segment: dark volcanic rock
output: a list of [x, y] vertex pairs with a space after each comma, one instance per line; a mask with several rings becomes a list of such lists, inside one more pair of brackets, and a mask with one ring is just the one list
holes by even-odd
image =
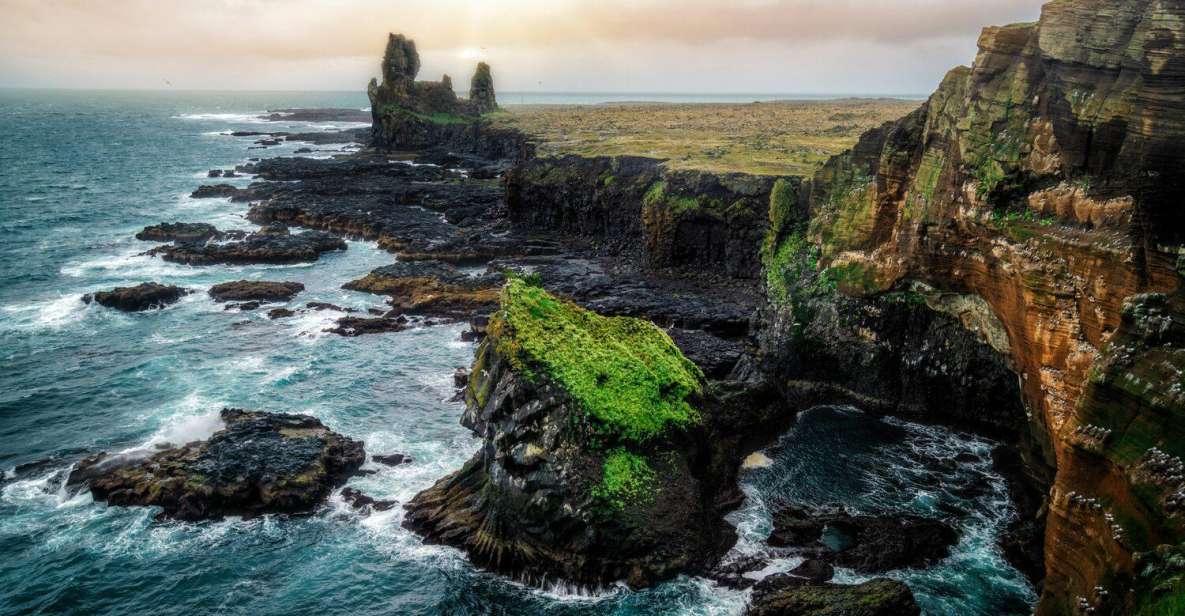
[[[360, 143], [364, 144], [369, 143], [371, 128], [358, 128], [341, 131], [330, 131], [299, 133], [288, 134], [284, 139], [289, 142], [302, 142], [320, 145], [352, 143]], [[312, 151], [304, 147], [305, 151]], [[300, 149], [295, 152], [300, 154]]]
[[229, 184], [219, 184], [217, 185], [203, 185], [190, 194], [191, 198], [199, 199], [210, 198], [225, 198], [234, 197], [239, 194], [241, 189]]
[[394, 454], [378, 455], [372, 456], [372, 460], [378, 463], [390, 466], [396, 466], [413, 462], [410, 456], [403, 454], [396, 453]]
[[448, 263], [429, 261], [401, 262], [376, 269], [365, 277], [342, 285], [346, 289], [388, 295], [395, 311], [451, 318], [467, 318], [476, 314], [487, 314], [495, 308], [497, 301], [497, 293], [504, 279], [501, 274], [487, 274], [480, 276], [469, 276]]
[[223, 310], [255, 311], [263, 305], [263, 302], [257, 301], [247, 301], [249, 302], [235, 303], [230, 303], [225, 306]]
[[921, 613], [908, 586], [896, 580], [876, 579], [857, 585], [818, 584], [787, 575], [777, 575], [766, 579], [755, 586], [751, 604], [746, 616], [916, 616]]
[[[463, 548], [477, 564], [529, 582], [562, 579], [599, 586], [623, 580], [632, 587], [646, 587], [684, 572], [708, 572], [736, 538], [732, 527], [720, 518], [716, 507], [718, 482], [729, 484], [736, 464], [721, 463], [720, 474], [707, 471], [716, 441], [694, 427], [673, 428], [642, 444], [621, 445], [629, 438], [614, 432], [607, 420], [592, 418], [560, 382], [538, 371], [528, 379], [516, 372], [515, 365], [533, 366], [532, 360], [511, 353], [528, 346], [528, 334], [516, 337], [534, 322], [563, 324], [566, 339], [587, 341], [587, 347], [574, 353], [593, 352], [601, 342], [618, 349], [666, 337], [652, 325], [641, 322], [614, 322], [627, 339], [608, 340], [582, 329], [604, 333], [610, 319], [591, 314], [555, 298], [526, 299], [538, 296], [527, 281], [511, 281], [476, 357], [466, 391], [466, 411], [461, 422], [483, 437], [483, 448], [461, 469], [410, 500], [403, 524], [432, 542]], [[690, 364], [667, 342], [657, 362], [675, 359], [690, 370]], [[704, 422], [716, 416], [716, 407], [702, 402]], [[619, 350], [621, 360], [632, 366], [644, 360]], [[619, 493], [613, 475], [619, 472], [629, 475]], [[699, 379], [698, 370], [687, 378]]]
[[812, 513], [790, 508], [775, 513], [774, 530], [769, 540], [770, 545], [806, 548], [825, 548], [818, 552], [820, 559], [863, 573], [876, 573], [896, 569], [922, 567], [945, 558], [959, 537], [958, 531], [948, 524], [939, 520], [909, 515], [882, 516], [853, 516], [843, 512], [828, 512]]
[[246, 301], [253, 300], [267, 302], [289, 300], [305, 289], [304, 284], [297, 282], [281, 282], [242, 280], [217, 284], [210, 288], [209, 295], [217, 301], [221, 302], [232, 301]]
[[346, 313], [352, 313], [357, 311], [353, 309], [339, 306], [334, 304], [323, 302], [308, 302], [305, 308], [318, 311], [323, 311], [327, 310]]
[[[345, 108], [286, 108], [284, 109], [269, 110], [268, 114], [259, 117], [263, 120], [281, 122], [370, 122], [370, 112], [357, 109]], [[252, 135], [268, 134], [270, 133], [252, 133]]]
[[377, 500], [369, 496], [354, 488], [346, 488], [342, 490], [342, 498], [355, 509], [369, 509], [373, 511], [386, 511], [392, 509], [399, 503], [391, 500]]
[[269, 319], [273, 320], [295, 316], [296, 313], [292, 310], [284, 308], [277, 308], [269, 311], [267, 315]]
[[163, 223], [146, 227], [135, 235], [136, 239], [146, 241], [194, 243], [203, 243], [212, 239], [217, 239], [223, 237], [223, 233], [210, 224], [204, 223], [176, 223]]
[[821, 583], [830, 581], [834, 576], [834, 567], [830, 564], [822, 560], [808, 559], [803, 562], [789, 572], [790, 575], [803, 578], [815, 583]]
[[762, 569], [768, 564], [767, 558], [756, 555], [742, 556], [727, 563], [721, 563], [708, 572], [707, 577], [729, 588], [740, 589], [750, 588], [757, 581], [744, 575]]
[[91, 294], [84, 295], [82, 299], [87, 304], [94, 302], [104, 306], [128, 312], [141, 311], [156, 308], [162, 308], [177, 301], [191, 291], [180, 287], [149, 282], [132, 287], [118, 287], [108, 291], [102, 291]]
[[165, 245], [153, 249], [147, 254], [158, 255], [168, 261], [192, 265], [259, 263], [270, 263], [279, 264], [316, 261], [323, 252], [346, 249], [346, 242], [338, 237], [319, 231], [307, 231], [296, 234], [259, 232], [248, 235], [240, 240], [221, 243]]
[[381, 317], [381, 318], [345, 317], [338, 319], [334, 327], [325, 331], [347, 337], [354, 337], [368, 334], [393, 333], [404, 331], [407, 327], [407, 319]]
[[163, 507], [162, 517], [195, 520], [233, 515], [257, 515], [267, 513], [296, 513], [308, 511], [322, 502], [335, 486], [341, 485], [366, 459], [361, 443], [332, 432], [314, 417], [224, 409], [221, 414], [226, 427], [212, 435], [210, 439], [159, 452], [146, 458], [130, 459], [100, 453], [81, 462], [66, 483], [71, 486], [87, 485], [96, 499], [120, 506], [142, 505]]

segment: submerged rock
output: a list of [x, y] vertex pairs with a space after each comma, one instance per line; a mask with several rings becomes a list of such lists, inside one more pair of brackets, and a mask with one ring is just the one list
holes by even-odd
[[404, 454], [397, 453], [393, 454], [379, 455], [372, 456], [372, 460], [377, 463], [389, 466], [397, 466], [413, 462], [412, 461], [412, 457]]
[[931, 564], [948, 556], [950, 549], [959, 539], [959, 532], [944, 521], [910, 515], [872, 516], [855, 516], [842, 512], [811, 512], [790, 508], [775, 513], [774, 529], [769, 539], [770, 545], [781, 547], [814, 548], [820, 560], [863, 573], [876, 573], [897, 569], [921, 567]]
[[354, 488], [346, 488], [342, 490], [342, 498], [355, 509], [369, 509], [373, 511], [386, 511], [392, 509], [399, 504], [397, 501], [389, 500], [380, 500], [369, 496]]
[[179, 287], [151, 282], [147, 282], [133, 287], [117, 287], [109, 291], [102, 291], [91, 294], [84, 295], [82, 301], [89, 304], [93, 302], [108, 307], [127, 312], [133, 312], [164, 307], [175, 302], [192, 291]]
[[297, 513], [309, 511], [325, 500], [334, 487], [339, 486], [363, 464], [365, 457], [362, 443], [337, 434], [313, 417], [224, 409], [220, 414], [225, 426], [205, 441], [194, 442], [137, 459], [103, 453], [81, 461], [66, 482], [69, 487], [87, 485], [95, 499], [119, 506], [160, 506], [163, 510], [161, 517], [194, 520], [234, 515], [250, 516], [268, 513]]
[[898, 580], [876, 579], [857, 585], [844, 585], [808, 582], [804, 579], [782, 574], [767, 578], [755, 586], [751, 604], [746, 616], [918, 616], [921, 612], [909, 588]]
[[232, 301], [288, 301], [305, 289], [304, 284], [297, 282], [281, 282], [241, 280], [214, 285], [209, 291], [209, 295], [217, 301], [221, 302]]

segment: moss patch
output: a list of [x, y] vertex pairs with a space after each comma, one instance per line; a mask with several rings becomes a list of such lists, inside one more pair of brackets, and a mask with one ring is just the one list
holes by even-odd
[[541, 373], [559, 385], [583, 408], [605, 440], [642, 443], [696, 423], [700, 416], [688, 399], [703, 392], [703, 372], [681, 353], [666, 333], [648, 321], [623, 317], [605, 317], [554, 297], [540, 287], [520, 278], [511, 277], [501, 293], [501, 309], [490, 323], [491, 335], [499, 351], [524, 376], [532, 378]]
[[628, 505], [652, 496], [655, 486], [655, 472], [645, 458], [622, 449], [615, 449], [605, 458], [602, 482], [594, 488], [593, 495], [604, 505], [613, 510], [623, 510]]

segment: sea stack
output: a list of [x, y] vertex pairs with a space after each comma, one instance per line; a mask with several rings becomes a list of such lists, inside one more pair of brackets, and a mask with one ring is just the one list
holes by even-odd
[[459, 99], [454, 91], [451, 77], [443, 75], [440, 81], [416, 81], [421, 65], [415, 42], [401, 34], [393, 34], [389, 35], [381, 67], [382, 82], [372, 78], [368, 86], [373, 122], [373, 132], [376, 145], [398, 147], [434, 145], [449, 139], [449, 131], [463, 130], [477, 123], [481, 115], [498, 109], [490, 67], [484, 62], [478, 64], [471, 83], [469, 100]]

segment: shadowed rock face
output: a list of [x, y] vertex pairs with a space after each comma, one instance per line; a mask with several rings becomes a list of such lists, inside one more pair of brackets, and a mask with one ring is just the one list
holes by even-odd
[[108, 307], [127, 312], [142, 311], [157, 308], [161, 308], [176, 302], [191, 291], [180, 287], [150, 282], [131, 287], [118, 287], [109, 291], [103, 291], [85, 295], [82, 299], [86, 304], [93, 302]]
[[237, 515], [257, 515], [267, 513], [298, 513], [310, 510], [324, 501], [332, 489], [342, 483], [366, 461], [362, 444], [331, 431], [314, 417], [224, 409], [220, 415], [226, 426], [205, 441], [191, 443], [138, 459], [102, 454], [82, 460], [66, 482], [71, 486], [87, 485], [96, 499], [120, 506], [162, 506], [162, 517], [191, 520]]
[[489, 65], [480, 61], [472, 78], [469, 94], [469, 103], [472, 111], [479, 114], [491, 112], [497, 110], [497, 103], [494, 88], [494, 84]]
[[[1155, 323], [1178, 323], [1176, 301], [1183, 279], [1176, 267], [1185, 235], [1185, 103], [1185, 4], [1175, 1], [1115, 0], [1061, 0], [1047, 4], [1038, 23], [987, 28], [973, 67], [951, 70], [936, 93], [917, 112], [865, 135], [851, 151], [831, 160], [814, 177], [809, 188], [808, 221], [779, 232], [772, 255], [810, 255], [824, 271], [823, 280], [860, 305], [876, 295], [925, 282], [919, 301], [953, 315], [973, 330], [1018, 374], [1027, 419], [1016, 438], [1036, 492], [1048, 495], [1044, 544], [1046, 571], [1040, 614], [1064, 614], [1080, 605], [1119, 612], [1133, 612], [1147, 599], [1118, 591], [1134, 572], [1133, 555], [1185, 539], [1181, 521], [1164, 509], [1170, 485], [1148, 482], [1143, 472], [1153, 446], [1175, 460], [1185, 453], [1173, 426], [1181, 421], [1183, 363], [1163, 339], [1137, 334], [1145, 329], [1137, 315], [1156, 313]], [[790, 285], [798, 295], [774, 307], [766, 330], [783, 334], [765, 340], [772, 357], [819, 322], [818, 288]], [[770, 259], [770, 282], [781, 284], [801, 273], [792, 265], [806, 260]], [[788, 379], [798, 376], [793, 365], [784, 365]]]

